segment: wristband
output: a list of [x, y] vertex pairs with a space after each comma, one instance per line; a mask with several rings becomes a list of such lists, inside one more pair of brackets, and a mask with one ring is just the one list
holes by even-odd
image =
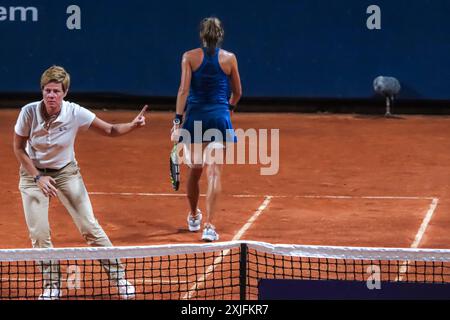
[[228, 106], [230, 111], [234, 111], [236, 107], [235, 105], [229, 104], [229, 106]]
[[176, 125], [180, 125], [183, 120], [183, 115], [179, 114], [176, 114], [174, 119], [173, 120], [173, 124]]
[[37, 180], [38, 182], [41, 177], [41, 175], [36, 175], [33, 179], [36, 184]]

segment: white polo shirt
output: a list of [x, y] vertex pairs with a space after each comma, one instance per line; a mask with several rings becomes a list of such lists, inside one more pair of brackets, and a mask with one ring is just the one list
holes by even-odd
[[15, 133], [20, 136], [24, 137], [28, 137], [26, 151], [36, 168], [46, 168], [59, 169], [71, 162], [75, 160], [74, 143], [78, 130], [87, 130], [95, 118], [95, 114], [83, 107], [71, 102], [63, 101], [60, 113], [47, 131], [44, 126], [45, 122], [40, 108], [44, 107], [43, 101], [39, 101], [28, 104], [22, 108], [15, 126]]

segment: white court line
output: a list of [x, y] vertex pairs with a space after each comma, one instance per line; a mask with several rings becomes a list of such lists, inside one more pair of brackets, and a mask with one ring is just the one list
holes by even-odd
[[[172, 197], [183, 197], [187, 196], [186, 194], [182, 194], [164, 193], [134, 193], [114, 192], [89, 192], [89, 194], [94, 195], [110, 195], [129, 196], [144, 196], [159, 197], [163, 196]], [[200, 195], [204, 197], [204, 194]]]
[[418, 248], [419, 245], [431, 219], [437, 207], [439, 202], [439, 198], [434, 198], [431, 203], [426, 215], [417, 233], [414, 241], [411, 246], [411, 248]]
[[[413, 242], [410, 247], [413, 248], [418, 248], [423, 237], [435, 211], [437, 207], [439, 202], [439, 198], [433, 198], [433, 199], [418, 231]], [[397, 281], [402, 281], [402, 280], [408, 269], [408, 265], [410, 264], [410, 261], [405, 261], [400, 268], [399, 272], [399, 276], [394, 280]]]
[[[439, 199], [435, 197], [390, 196], [350, 196], [328, 195], [289, 195], [282, 196], [271, 195], [269, 196], [264, 196], [265, 199], [259, 208], [233, 238], [233, 240], [239, 240], [243, 235], [251, 226], [267, 207], [273, 198], [289, 198], [334, 199], [360, 199], [413, 200], [432, 200], [428, 210], [416, 235], [414, 241], [411, 245], [411, 248], [418, 248], [435, 211], [439, 203]], [[89, 192], [93, 195], [109, 195], [132, 196], [146, 196], [159, 197], [163, 196], [174, 197], [185, 197], [187, 194], [161, 193], [131, 193], [109, 192]], [[196, 289], [201, 288], [200, 284], [204, 282], [215, 269], [217, 265], [221, 262], [224, 256], [228, 255], [229, 250], [226, 250], [222, 256], [215, 259], [212, 265], [207, 269], [206, 273], [207, 277], [204, 276], [192, 286], [190, 290], [182, 299], [191, 298]], [[406, 273], [410, 262], [409, 261], [405, 261], [400, 268], [399, 273], [395, 281], [401, 281]], [[232, 197], [243, 198], [251, 198], [264, 197], [261, 195], [241, 195], [231, 195]], [[205, 196], [203, 193], [201, 196]]]
[[298, 195], [293, 197], [297, 198], [326, 199], [360, 199], [389, 200], [431, 200], [435, 198], [431, 197], [425, 197], [403, 196], [343, 196], [323, 195]]
[[[273, 195], [269, 196], [265, 196], [265, 200], [260, 207], [261, 208], [268, 199], [266, 207], [272, 198], [293, 198], [316, 199], [361, 199], [384, 200], [432, 200], [429, 208], [415, 237], [415, 239], [410, 248], [418, 248], [419, 245], [425, 233], [429, 223], [438, 205], [439, 199], [435, 197], [421, 196], [359, 196], [337, 195]], [[118, 193], [96, 192], [92, 192], [93, 195], [111, 195], [134, 196], [160, 196], [185, 197], [187, 194], [159, 193]], [[243, 227], [235, 236], [232, 240], [239, 240], [240, 238], [262, 212], [265, 208], [265, 206], [262, 210], [258, 209], [255, 213]], [[402, 281], [402, 280], [408, 269], [409, 261], [404, 261], [399, 270], [399, 276], [396, 277], [395, 281]], [[205, 281], [205, 277], [202, 277], [190, 290], [183, 298], [191, 298], [193, 293], [198, 288], [197, 283], [200, 282]], [[222, 261], [223, 257], [218, 257], [208, 269], [206, 275], [214, 271], [216, 265]], [[235, 195], [231, 195], [232, 197], [243, 198], [255, 198], [262, 197], [262, 195], [250, 195], [239, 194]], [[225, 251], [223, 256], [228, 255], [229, 250]], [[200, 196], [206, 196], [204, 193]]]
[[263, 202], [248, 221], [247, 222], [236, 234], [231, 241], [235, 241], [240, 240], [240, 239], [244, 234], [252, 225], [268, 206], [270, 203], [273, 197], [271, 196], [265, 196], [265, 200]]
[[[201, 289], [208, 279], [212, 274], [217, 266], [222, 262], [223, 258], [229, 254], [230, 250], [228, 249], [223, 252], [223, 254], [215, 259], [212, 265], [209, 266], [202, 277], [194, 283], [187, 293], [182, 297], [183, 300], [187, 299], [191, 299], [197, 290]], [[247, 222], [235, 235], [232, 240], [233, 241], [239, 240], [244, 234], [252, 225], [268, 206], [271, 202], [272, 196], [266, 196], [263, 202], [250, 218]]]
[[[371, 199], [378, 200], [376, 199], [397, 200], [431, 200], [435, 199], [434, 197], [422, 196], [421, 197], [417, 196], [357, 196], [335, 195], [271, 195], [270, 198], [294, 198], [317, 199]], [[164, 196], [171, 197], [186, 197], [186, 194], [178, 193], [137, 193], [115, 192], [89, 192], [89, 194], [94, 195], [108, 195], [131, 196], [139, 196], [160, 197]], [[232, 194], [231, 197], [242, 198], [261, 198], [266, 196], [264, 195], [256, 195], [236, 194]], [[202, 194], [199, 196], [205, 197], [207, 194]]]

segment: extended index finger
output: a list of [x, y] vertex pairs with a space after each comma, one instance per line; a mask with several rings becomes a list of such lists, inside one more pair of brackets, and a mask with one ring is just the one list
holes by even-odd
[[145, 105], [141, 111], [138, 116], [140, 116], [144, 115], [144, 114], [148, 108], [148, 105]]

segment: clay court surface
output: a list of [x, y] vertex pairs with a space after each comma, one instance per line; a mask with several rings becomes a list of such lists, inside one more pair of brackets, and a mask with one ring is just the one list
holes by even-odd
[[[226, 165], [223, 177], [223, 193], [219, 201], [215, 223], [222, 241], [237, 239], [257, 240], [273, 243], [350, 246], [449, 248], [450, 206], [450, 117], [436, 116], [404, 116], [390, 120], [379, 116], [312, 114], [252, 114], [238, 113], [232, 117], [235, 128], [280, 129], [280, 161], [278, 174], [271, 176], [260, 176], [260, 169], [267, 165]], [[185, 182], [186, 166], [182, 166], [182, 183], [179, 192], [173, 191], [169, 181], [168, 158], [171, 147], [169, 137], [172, 113], [148, 112], [147, 126], [122, 138], [106, 138], [91, 132], [83, 132], [78, 135], [75, 151], [98, 220], [116, 246], [188, 243], [201, 243], [201, 233], [189, 233], [186, 226], [187, 204]], [[20, 109], [0, 110], [0, 248], [27, 248], [31, 246], [25, 222], [18, 186], [18, 165], [12, 150], [13, 127]], [[55, 198], [50, 207], [50, 222], [54, 247], [76, 247], [87, 246], [63, 206]], [[136, 111], [94, 111], [102, 119], [115, 123], [133, 120], [138, 111], [138, 105]], [[206, 182], [202, 178], [201, 193], [206, 192]], [[205, 210], [205, 197], [200, 199], [200, 208]]]

